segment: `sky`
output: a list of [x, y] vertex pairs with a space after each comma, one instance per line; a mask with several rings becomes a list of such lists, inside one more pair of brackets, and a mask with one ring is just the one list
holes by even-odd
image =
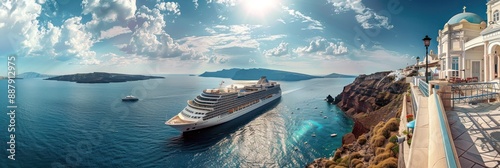
[[[467, 12], [475, 13], [486, 19], [486, 0], [379, 0], [375, 1], [365, 0], [185, 0], [175, 1], [153, 0], [82, 0], [0, 0], [0, 64], [7, 65], [8, 56], [16, 56], [16, 73], [33, 72], [57, 75], [74, 73], [107, 72], [139, 74], [199, 74], [204, 72], [232, 68], [268, 68], [317, 75], [333, 73], [352, 74], [369, 74], [375, 72], [403, 68], [416, 62], [416, 57], [425, 57], [425, 49], [421, 38], [428, 34], [432, 39], [429, 49], [437, 52], [435, 40], [439, 31], [451, 17], [462, 12], [465, 5]], [[0, 66], [0, 76], [7, 76], [7, 66]]]

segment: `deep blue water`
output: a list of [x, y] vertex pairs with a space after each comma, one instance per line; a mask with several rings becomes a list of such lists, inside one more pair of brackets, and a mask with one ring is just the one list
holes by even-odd
[[[186, 167], [303, 167], [315, 158], [330, 156], [335, 149], [341, 145], [341, 136], [352, 130], [352, 121], [341, 112], [336, 106], [328, 104], [322, 100], [329, 94], [334, 96], [342, 91], [343, 86], [353, 81], [353, 79], [316, 79], [294, 82], [281, 82], [283, 94], [280, 100], [262, 110], [227, 123], [198, 132], [183, 134], [163, 123], [175, 115], [186, 106], [186, 100], [192, 99], [204, 89], [217, 87], [222, 79], [227, 84], [234, 82], [228, 79], [199, 77], [183, 75], [167, 75], [165, 79], [105, 84], [79, 84], [70, 82], [52, 81], [37, 79], [17, 79], [16, 84], [16, 130], [15, 134], [16, 146], [15, 161], [7, 159], [9, 135], [7, 130], [9, 119], [7, 112], [7, 80], [0, 80], [0, 107], [2, 114], [0, 118], [0, 134], [3, 151], [0, 156], [0, 167]], [[121, 102], [121, 98], [130, 94], [140, 97], [140, 101], [133, 103]], [[337, 133], [338, 137], [329, 137], [333, 133]], [[317, 137], [311, 137], [314, 132]]]

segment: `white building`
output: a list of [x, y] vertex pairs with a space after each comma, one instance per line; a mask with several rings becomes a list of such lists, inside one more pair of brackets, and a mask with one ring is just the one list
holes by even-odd
[[437, 39], [438, 43], [438, 54], [442, 70], [439, 75], [439, 78], [456, 77], [466, 79], [464, 78], [476, 77], [481, 81], [490, 81], [498, 78], [498, 65], [500, 65], [500, 0], [491, 0], [487, 2], [487, 20], [485, 20], [478, 15], [473, 13], [467, 12], [465, 6], [463, 12], [455, 15], [444, 25], [443, 29], [439, 31]]

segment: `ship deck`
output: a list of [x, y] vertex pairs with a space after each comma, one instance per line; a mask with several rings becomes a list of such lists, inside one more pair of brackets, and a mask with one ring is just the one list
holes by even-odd
[[195, 123], [192, 121], [183, 120], [177, 115], [171, 119], [168, 122], [167, 120], [167, 124], [177, 125], [182, 124], [184, 124]]

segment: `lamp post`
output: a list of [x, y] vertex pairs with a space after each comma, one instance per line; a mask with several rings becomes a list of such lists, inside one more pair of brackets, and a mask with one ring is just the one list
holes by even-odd
[[417, 62], [416, 66], [417, 70], [418, 73], [419, 68], [419, 64], [418, 66], [420, 58], [420, 57], [417, 56], [416, 60]]
[[426, 35], [424, 39], [423, 37], [424, 44], [426, 48], [426, 65], [425, 78], [427, 84], [428, 82], [428, 47], [430, 44], [430, 42], [431, 38]]

